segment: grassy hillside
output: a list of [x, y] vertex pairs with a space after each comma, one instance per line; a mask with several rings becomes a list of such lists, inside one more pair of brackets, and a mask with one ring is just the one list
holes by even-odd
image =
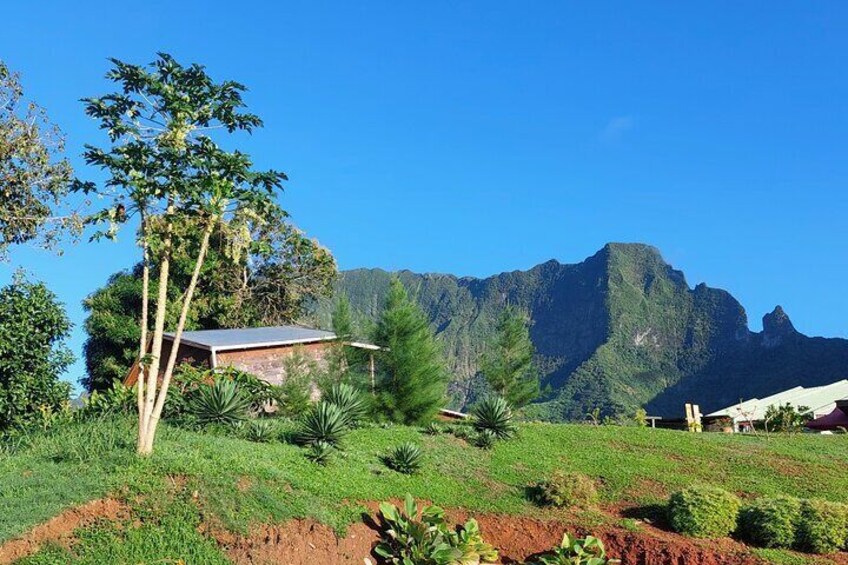
[[[429, 436], [414, 428], [374, 426], [355, 430], [345, 439], [345, 450], [324, 468], [307, 460], [301, 448], [281, 442], [262, 444], [164, 426], [153, 458], [142, 460], [133, 455], [133, 426], [123, 419], [70, 425], [32, 440], [0, 456], [0, 542], [17, 536], [71, 506], [109, 495], [128, 503], [131, 513], [120, 527], [102, 525], [82, 531], [73, 552], [80, 563], [151, 561], [182, 556], [188, 563], [225, 562], [214, 542], [197, 526], [207, 523], [231, 532], [247, 532], [253, 524], [280, 523], [294, 517], [309, 517], [341, 531], [367, 510], [366, 502], [401, 497], [407, 492], [449, 508], [560, 518], [566, 515], [533, 506], [525, 497], [525, 486], [559, 469], [582, 471], [598, 481], [604, 507], [630, 508], [647, 514], [673, 490], [697, 482], [721, 486], [744, 495], [781, 493], [846, 501], [848, 444], [845, 437], [803, 435], [766, 439], [736, 435], [696, 434], [636, 428], [548, 424], [522, 424], [517, 438], [486, 452], [450, 435]], [[421, 445], [426, 453], [421, 473], [410, 477], [387, 469], [380, 458], [393, 446], [407, 440]], [[65, 548], [45, 548], [30, 563], [73, 562]], [[615, 520], [607, 513], [582, 518], [589, 524]]]
[[[750, 332], [744, 308], [728, 292], [701, 284], [691, 289], [682, 273], [666, 263], [656, 248], [640, 244], [609, 244], [593, 256], [573, 266], [550, 261], [526, 271], [516, 271], [479, 279], [401, 271], [397, 274], [424, 309], [444, 345], [454, 378], [451, 388], [453, 407], [464, 407], [473, 402], [483, 386], [477, 374], [479, 358], [499, 312], [507, 302], [528, 310], [532, 320], [531, 337], [538, 351], [538, 361], [550, 393], [528, 412], [535, 418], [554, 420], [581, 420], [596, 407], [606, 414], [630, 414], [641, 405], [658, 415], [682, 417], [683, 403], [694, 400], [707, 412], [736, 402], [741, 398], [761, 397], [796, 385], [815, 386], [848, 377], [848, 340], [809, 338], [795, 331], [785, 313], [779, 308], [765, 317], [763, 333]], [[336, 292], [347, 294], [365, 326], [378, 315], [392, 274], [381, 270], [354, 270], [343, 273]], [[323, 304], [317, 315], [327, 325], [329, 318], [329, 304]]]

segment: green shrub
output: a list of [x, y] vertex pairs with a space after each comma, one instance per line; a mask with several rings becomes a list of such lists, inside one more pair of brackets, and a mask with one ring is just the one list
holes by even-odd
[[471, 519], [462, 526], [454, 530], [450, 529], [445, 521], [444, 510], [436, 506], [425, 506], [419, 509], [411, 495], [407, 493], [403, 510], [387, 502], [380, 503], [380, 520], [381, 540], [374, 551], [388, 563], [402, 565], [412, 564], [421, 565], [474, 564], [486, 564], [495, 563], [499, 557], [497, 551], [482, 539], [477, 522]]
[[83, 417], [97, 416], [111, 414], [128, 414], [136, 410], [137, 406], [137, 390], [135, 386], [131, 387], [127, 387], [119, 380], [115, 380], [110, 388], [103, 391], [93, 390], [84, 400], [84, 405], [79, 414]]
[[352, 386], [344, 383], [335, 383], [324, 395], [323, 400], [328, 403], [333, 404], [339, 408], [346, 425], [353, 425], [363, 419], [367, 410], [367, 404], [365, 399], [361, 393]]
[[485, 430], [491, 431], [499, 439], [509, 439], [513, 434], [515, 430], [511, 408], [507, 402], [501, 397], [488, 397], [475, 406], [473, 412], [474, 420], [473, 425], [478, 432]]
[[347, 432], [346, 420], [341, 411], [336, 405], [322, 401], [315, 405], [305, 414], [300, 422], [296, 438], [299, 443], [307, 445], [322, 441], [334, 446], [338, 446], [342, 438]]
[[457, 438], [463, 440], [467, 440], [471, 437], [471, 433], [473, 429], [469, 425], [463, 424], [452, 424], [449, 428], [449, 432]]
[[306, 456], [310, 460], [318, 464], [323, 465], [329, 462], [329, 460], [334, 451], [334, 446], [326, 441], [318, 440], [310, 445], [309, 449]]
[[268, 443], [274, 438], [274, 430], [271, 422], [264, 420], [254, 420], [249, 422], [245, 431], [245, 438], [250, 441], [262, 443]]
[[571, 538], [566, 532], [559, 546], [554, 548], [552, 552], [546, 553], [539, 557], [538, 565], [603, 565], [621, 563], [616, 559], [607, 558], [604, 546], [600, 539], [589, 535], [585, 539]]
[[802, 501], [797, 540], [798, 547], [803, 550], [814, 553], [830, 553], [845, 547], [848, 540], [848, 505], [815, 499]]
[[753, 545], [769, 548], [789, 548], [795, 543], [801, 510], [801, 500], [792, 497], [780, 496], [772, 498], [760, 498], [744, 508], [739, 514], [739, 534], [743, 540]]
[[234, 382], [224, 379], [215, 381], [212, 385], [202, 385], [193, 396], [190, 403], [190, 410], [199, 424], [233, 424], [244, 421], [248, 418], [249, 401]]
[[493, 431], [485, 429], [478, 432], [474, 439], [474, 445], [482, 449], [489, 450], [493, 448], [497, 439], [497, 437]]
[[736, 527], [740, 505], [740, 501], [735, 495], [719, 488], [704, 486], [693, 486], [673, 494], [670, 499], [668, 507], [670, 524], [675, 531], [695, 537], [706, 538], [727, 537]]
[[408, 474], [413, 474], [419, 470], [422, 464], [422, 451], [418, 446], [410, 442], [406, 442], [394, 448], [391, 452], [385, 459], [385, 464], [392, 469], [401, 473]]
[[595, 483], [587, 476], [581, 473], [556, 471], [548, 480], [539, 482], [532, 489], [534, 499], [540, 504], [561, 507], [573, 507], [588, 508], [597, 504], [599, 498]]

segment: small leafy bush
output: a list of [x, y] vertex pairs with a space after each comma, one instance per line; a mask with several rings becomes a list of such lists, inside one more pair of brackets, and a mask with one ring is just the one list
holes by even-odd
[[318, 440], [310, 445], [309, 449], [306, 455], [308, 459], [320, 465], [324, 465], [328, 463], [334, 451], [334, 446], [326, 441]]
[[422, 464], [422, 451], [418, 446], [410, 442], [406, 442], [394, 448], [391, 452], [385, 459], [385, 463], [392, 469], [401, 473], [408, 474], [414, 474], [419, 470]]
[[739, 535], [745, 541], [753, 545], [769, 548], [791, 548], [795, 542], [801, 513], [801, 500], [786, 495], [772, 498], [760, 498], [741, 510], [739, 517]]
[[538, 483], [530, 489], [535, 501], [540, 504], [558, 507], [573, 507], [588, 508], [597, 504], [599, 497], [594, 481], [584, 474], [573, 472], [556, 471], [549, 479]]
[[719, 488], [704, 486], [693, 486], [673, 494], [670, 499], [668, 509], [670, 524], [675, 531], [694, 537], [705, 538], [714, 538], [725, 537], [735, 530], [740, 507], [740, 501], [735, 495]]
[[600, 539], [589, 535], [585, 539], [571, 538], [566, 532], [559, 546], [554, 548], [552, 552], [541, 555], [538, 559], [537, 565], [603, 565], [621, 563], [616, 559], [607, 558], [604, 546]]
[[349, 384], [341, 383], [335, 383], [324, 395], [323, 400], [328, 403], [333, 404], [339, 408], [346, 425], [350, 426], [354, 425], [364, 418], [367, 408], [367, 404], [361, 392]]
[[814, 553], [830, 553], [846, 547], [848, 543], [848, 505], [815, 499], [802, 501], [798, 526], [797, 544], [800, 549]]
[[471, 518], [465, 525], [453, 530], [446, 524], [444, 510], [436, 506], [425, 506], [419, 509], [412, 496], [407, 493], [403, 510], [390, 503], [380, 503], [381, 541], [373, 551], [389, 563], [400, 565], [423, 565], [484, 564], [496, 563], [498, 557], [497, 551], [482, 539], [477, 522]]
[[471, 436], [472, 429], [470, 426], [463, 424], [452, 424], [449, 429], [450, 433], [459, 439], [464, 440], [468, 440]]
[[248, 411], [250, 403], [247, 397], [242, 394], [240, 389], [232, 380], [217, 380], [211, 385], [202, 385], [191, 398], [190, 411], [199, 424], [235, 424], [248, 419]]
[[261, 443], [269, 443], [274, 437], [274, 429], [270, 421], [264, 420], [252, 420], [247, 426], [245, 432], [245, 438], [251, 441]]
[[482, 449], [489, 450], [493, 448], [497, 439], [497, 437], [493, 431], [485, 429], [478, 432], [474, 439], [474, 444], [478, 447]]
[[84, 401], [84, 405], [79, 414], [83, 417], [87, 417], [111, 414], [128, 414], [132, 412], [136, 409], [137, 401], [137, 390], [135, 386], [131, 387], [127, 387], [119, 380], [114, 380], [111, 388], [101, 391], [96, 390], [92, 391]]
[[498, 439], [509, 439], [515, 433], [515, 426], [513, 422], [513, 417], [511, 409], [509, 405], [503, 398], [493, 396], [485, 399], [476, 406], [473, 411], [475, 429], [479, 432], [484, 430], [488, 430], [495, 434]]
[[347, 431], [346, 420], [341, 411], [336, 405], [322, 401], [315, 405], [305, 414], [300, 422], [296, 438], [299, 443], [307, 445], [322, 441], [334, 446], [338, 446]]

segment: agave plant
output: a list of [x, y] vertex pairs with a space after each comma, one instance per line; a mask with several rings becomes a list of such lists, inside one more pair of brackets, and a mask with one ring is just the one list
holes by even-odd
[[385, 459], [385, 463], [391, 468], [401, 473], [408, 474], [413, 474], [420, 469], [422, 462], [422, 451], [418, 446], [410, 442], [406, 442], [393, 449], [391, 453]]
[[367, 408], [365, 400], [362, 395], [356, 388], [344, 383], [336, 383], [323, 395], [323, 400], [338, 407], [345, 421], [345, 425], [352, 425], [356, 423], [364, 417]]
[[490, 431], [499, 439], [508, 439], [515, 433], [515, 426], [513, 422], [513, 417], [511, 409], [508, 403], [502, 397], [488, 397], [478, 404], [473, 411], [475, 429], [479, 432], [486, 430]]
[[334, 404], [322, 401], [310, 409], [305, 415], [300, 422], [296, 438], [299, 443], [309, 445], [322, 441], [337, 447], [347, 431], [346, 421], [340, 409]]
[[485, 429], [478, 432], [474, 439], [474, 445], [483, 449], [488, 450], [493, 448], [497, 440], [497, 436], [491, 430]]
[[433, 421], [428, 424], [424, 429], [424, 432], [430, 435], [437, 435], [441, 434], [443, 430], [441, 426], [437, 422]]
[[216, 381], [211, 385], [204, 385], [197, 389], [190, 404], [191, 411], [199, 423], [204, 424], [216, 423], [221, 424], [235, 424], [243, 421], [248, 418], [249, 401], [241, 392], [237, 385], [232, 381], [221, 379]]
[[306, 455], [309, 460], [321, 465], [325, 465], [329, 460], [334, 450], [333, 445], [325, 441], [319, 440], [311, 445]]
[[273, 428], [270, 422], [265, 420], [252, 420], [246, 428], [245, 437], [250, 441], [264, 443], [270, 442], [273, 436]]

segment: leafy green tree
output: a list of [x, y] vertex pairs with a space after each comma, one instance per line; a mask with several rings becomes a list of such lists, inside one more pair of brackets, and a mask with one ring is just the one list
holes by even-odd
[[62, 227], [80, 227], [79, 216], [61, 209], [72, 178], [72, 170], [68, 160], [62, 157], [64, 139], [59, 129], [50, 123], [44, 111], [34, 103], [24, 103], [22, 86], [18, 75], [12, 71], [0, 60], [0, 258], [4, 258], [9, 246], [42, 238], [45, 247], [53, 244]]
[[42, 284], [27, 281], [22, 274], [18, 273], [11, 284], [0, 290], [0, 429], [30, 423], [42, 410], [59, 411], [69, 400], [70, 384], [59, 379], [73, 361], [73, 356], [65, 345], [71, 326], [63, 307], [57, 300], [56, 296]]
[[340, 340], [345, 341], [350, 341], [354, 336], [354, 326], [350, 302], [346, 295], [342, 294], [337, 300], [331, 314], [332, 326], [333, 331]]
[[375, 330], [374, 342], [383, 347], [379, 354], [381, 375], [377, 383], [377, 401], [391, 420], [408, 424], [423, 424], [431, 420], [437, 411], [444, 406], [448, 376], [441, 348], [436, 339], [421, 308], [408, 295], [402, 283], [397, 279], [392, 279], [385, 306]]
[[772, 405], [767, 408], [764, 417], [764, 422], [768, 431], [788, 432], [799, 431], [812, 417], [810, 413], [810, 408], [806, 406], [794, 406], [788, 402], [784, 404]]
[[[336, 273], [335, 261], [329, 251], [285, 221], [263, 226], [262, 233], [255, 234], [249, 250], [237, 263], [221, 253], [227, 243], [221, 233], [214, 233], [184, 328], [190, 330], [283, 325], [293, 323], [302, 317], [315, 299], [330, 294]], [[105, 286], [92, 293], [83, 303], [88, 315], [84, 324], [88, 337], [84, 347], [87, 373], [82, 382], [89, 391], [109, 389], [114, 379], [123, 379], [138, 355], [138, 344], [141, 334], [139, 320], [142, 308], [143, 265], [139, 264], [134, 269], [114, 274]], [[192, 249], [185, 254], [175, 252], [171, 267], [165, 328], [175, 328], [179, 320], [180, 295], [190, 282], [192, 273]], [[155, 279], [156, 265], [150, 265]], [[155, 297], [151, 297], [151, 305], [155, 308]]]
[[[245, 112], [242, 94], [246, 87], [234, 81], [214, 82], [201, 65], [183, 66], [169, 55], [162, 53], [148, 66], [133, 65], [112, 58], [113, 67], [106, 77], [118, 85], [117, 92], [86, 100], [86, 113], [97, 121], [111, 141], [107, 149], [86, 146], [85, 162], [106, 171], [106, 181], [100, 186], [90, 182], [76, 181], [75, 190], [98, 194], [110, 203], [92, 219], [106, 226], [93, 237], [115, 238], [118, 228], [132, 217], [139, 219], [137, 239], [142, 257], [142, 296], [139, 344], [140, 371], [137, 400], [139, 416], [138, 454], [150, 455], [176, 363], [177, 354], [213, 234], [221, 233], [227, 242], [222, 254], [237, 263], [249, 249], [254, 234], [270, 219], [286, 216], [274, 199], [286, 176], [278, 171], [255, 171], [249, 156], [237, 150], [227, 151], [218, 144], [228, 133], [249, 132], [263, 124], [258, 116]], [[170, 354], [163, 364], [161, 354], [169, 301], [168, 293], [172, 260], [188, 258], [191, 278], [178, 299], [179, 313]], [[155, 304], [152, 338], [148, 341], [149, 307]], [[150, 287], [151, 269], [155, 264], [157, 279], [155, 293]]]
[[538, 397], [540, 391], [539, 384], [539, 373], [533, 361], [535, 349], [530, 339], [527, 317], [513, 306], [507, 306], [502, 312], [498, 320], [495, 334], [489, 343], [481, 364], [481, 370], [491, 388], [514, 407], [522, 407]]

